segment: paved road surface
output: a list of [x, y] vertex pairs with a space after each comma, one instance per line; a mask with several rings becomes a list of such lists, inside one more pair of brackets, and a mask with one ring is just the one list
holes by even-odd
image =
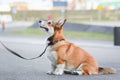
[[[83, 76], [67, 75], [57, 76], [51, 75], [47, 75], [46, 72], [50, 70], [50, 66], [49, 61], [46, 57], [48, 50], [44, 56], [38, 59], [30, 61], [23, 60], [13, 55], [4, 49], [3, 46], [0, 45], [0, 80], [120, 80], [120, 49], [119, 45], [118, 47], [113, 45], [113, 42], [109, 41], [101, 41], [79, 40], [69, 39], [74, 42], [86, 50], [94, 56], [97, 60], [100, 66], [107, 67], [112, 67], [116, 69], [117, 70], [117, 74], [111, 75], [101, 75]], [[26, 39], [25, 37], [5, 36], [0, 36], [0, 40], [2, 40], [7, 46], [15, 51], [20, 53], [21, 55], [25, 57], [30, 58], [34, 57], [40, 54], [43, 50], [45, 46], [43, 40], [45, 40], [38, 37], [31, 38], [29, 37]], [[14, 42], [14, 38], [15, 40], [17, 42]]]

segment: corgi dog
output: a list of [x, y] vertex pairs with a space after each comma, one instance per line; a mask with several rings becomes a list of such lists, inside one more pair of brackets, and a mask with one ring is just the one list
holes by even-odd
[[66, 74], [80, 75], [84, 75], [101, 74], [112, 74], [117, 73], [115, 72], [117, 71], [112, 68], [105, 68], [99, 67], [97, 62], [95, 58], [83, 49], [71, 42], [67, 41], [63, 34], [63, 25], [65, 24], [66, 20], [67, 19], [61, 19], [57, 21], [49, 20], [39, 20], [39, 22], [40, 28], [44, 29], [48, 34], [50, 34], [47, 40], [48, 43], [53, 43], [50, 46], [50, 54], [49, 52], [48, 57], [51, 62], [52, 70], [47, 74], [60, 75], [61, 75], [65, 73]]

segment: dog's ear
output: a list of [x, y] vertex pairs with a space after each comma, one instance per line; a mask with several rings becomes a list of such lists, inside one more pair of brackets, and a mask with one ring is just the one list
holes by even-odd
[[58, 20], [58, 24], [60, 28], [61, 27], [65, 24], [66, 20], [67, 19], [62, 19]]

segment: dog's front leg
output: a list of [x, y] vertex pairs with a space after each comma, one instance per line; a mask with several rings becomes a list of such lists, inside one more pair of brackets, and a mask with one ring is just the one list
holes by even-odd
[[52, 75], [53, 75], [54, 70], [55, 72], [56, 66], [52, 64], [51, 65], [51, 71], [48, 71], [47, 74]]
[[55, 71], [52, 73], [55, 75], [62, 75], [64, 73], [65, 63], [61, 64], [57, 64], [56, 67]]
[[55, 71], [52, 73], [55, 75], [62, 75], [64, 72], [66, 64], [66, 58], [64, 57], [66, 57], [65, 53], [66, 49], [65, 51], [64, 47], [60, 48], [59, 48], [56, 53], [57, 54], [56, 67]]
[[57, 57], [56, 69], [55, 70], [53, 73], [55, 75], [62, 75], [64, 73], [65, 65], [65, 61], [59, 57]]
[[47, 55], [48, 58], [51, 62], [51, 71], [47, 72], [47, 74], [53, 74], [54, 70], [55, 72], [56, 67], [56, 63], [57, 57], [56, 52], [52, 51], [50, 51], [52, 52]]

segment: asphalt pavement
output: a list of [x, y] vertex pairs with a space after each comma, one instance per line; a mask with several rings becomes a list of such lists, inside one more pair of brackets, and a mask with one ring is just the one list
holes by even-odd
[[[67, 75], [65, 74], [61, 76], [49, 75], [45, 73], [50, 70], [50, 62], [47, 58], [46, 56], [49, 52], [50, 51], [46, 51], [46, 53], [40, 58], [33, 60], [24, 60], [19, 58], [15, 56], [9, 52], [0, 44], [0, 80], [119, 80], [120, 78], [120, 47], [118, 46], [114, 46], [113, 41], [101, 40], [96, 40], [78, 39], [72, 39], [68, 38], [68, 39], [87, 51], [95, 57], [101, 67], [111, 67], [116, 69], [117, 71], [117, 73], [116, 74], [102, 75], [95, 75], [85, 76]], [[7, 46], [11, 49], [17, 52], [21, 55], [27, 58], [30, 58], [38, 56], [44, 50], [45, 46], [45, 41], [46, 37], [40, 36], [22, 36], [6, 34], [4, 33], [5, 34], [0, 34], [0, 40]]]
[[[114, 42], [112, 41], [104, 40], [100, 40], [82, 39], [73, 39], [69, 38], [67, 39], [76, 44], [87, 51], [95, 57], [101, 67], [111, 67], [116, 69], [117, 71], [117, 73], [116, 74], [102, 75], [97, 75], [83, 76], [67, 75], [65, 74], [61, 76], [49, 75], [46, 74], [46, 72], [50, 70], [50, 62], [47, 58], [46, 56], [49, 52], [50, 51], [46, 51], [46, 53], [40, 58], [33, 60], [24, 60], [19, 58], [15, 56], [9, 52], [0, 44], [0, 80], [68, 80], [66, 79], [71, 80], [119, 80], [120, 78], [120, 46], [114, 46]], [[41, 52], [42, 53], [45, 47], [45, 39], [48, 37], [44, 36], [24, 36], [9, 34], [5, 32], [0, 31], [0, 41], [1, 41], [8, 47], [13, 50], [17, 52], [21, 55], [27, 58], [30, 58], [38, 56]], [[6, 30], [10, 30], [21, 29], [27, 28], [30, 25], [34, 23], [32, 22], [12, 22], [14, 23], [10, 23], [6, 24]], [[1, 30], [1, 26], [0, 28]]]

